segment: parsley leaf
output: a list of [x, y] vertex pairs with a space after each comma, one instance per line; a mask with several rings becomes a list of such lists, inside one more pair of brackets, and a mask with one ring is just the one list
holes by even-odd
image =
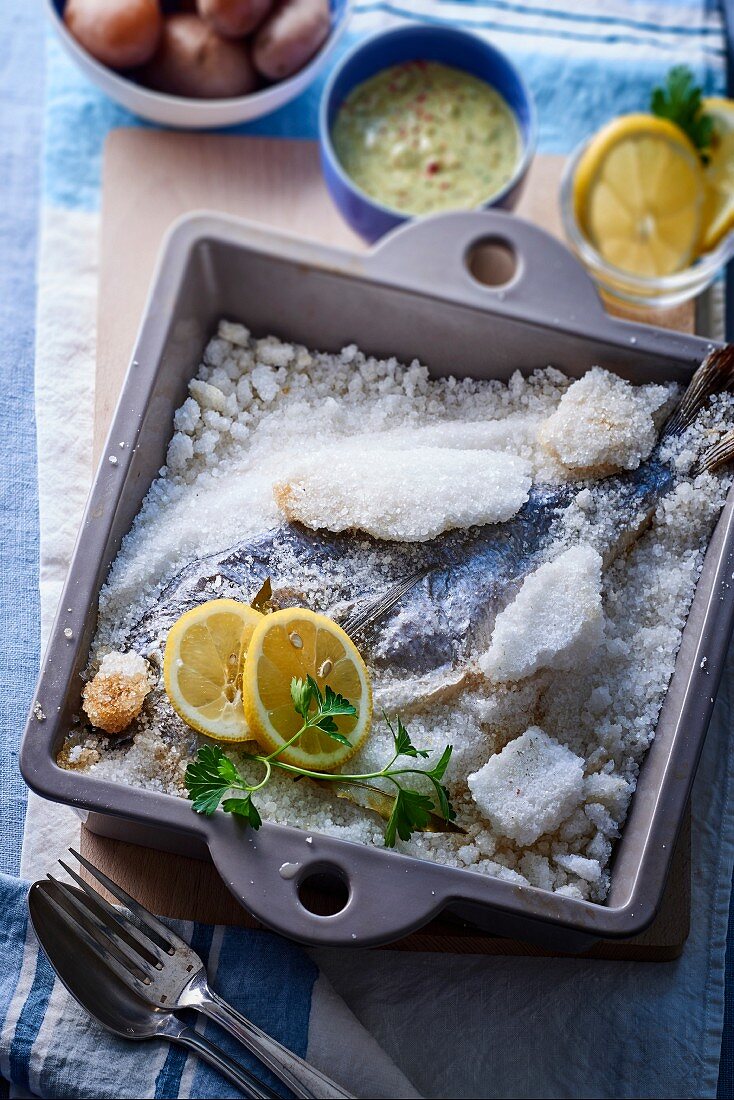
[[339, 732], [334, 717], [341, 715], [349, 716], [356, 715], [356, 708], [348, 700], [332, 690], [330, 686], [325, 685], [323, 698], [318, 688], [315, 684], [318, 706], [317, 715], [312, 719], [312, 723], [336, 741], [346, 746], [351, 746], [351, 742]]
[[291, 681], [291, 696], [296, 712], [301, 715], [305, 722], [307, 722], [313, 694], [312, 684], [314, 684], [310, 676], [307, 681], [305, 681], [294, 676]]
[[[304, 731], [309, 728], [318, 728], [336, 741], [351, 748], [351, 742], [339, 732], [334, 717], [341, 715], [356, 715], [356, 709], [348, 700], [337, 693], [326, 684], [323, 695], [314, 677], [308, 675], [305, 681], [295, 677], [291, 680], [291, 696], [296, 712], [304, 719]], [[316, 704], [315, 712], [310, 714], [312, 702]]]
[[[394, 741], [394, 755], [380, 770], [354, 775], [342, 773], [319, 773], [278, 760], [278, 754], [246, 753], [247, 759], [265, 766], [265, 773], [260, 782], [249, 782], [236, 765], [218, 746], [205, 745], [200, 748], [196, 758], [186, 769], [185, 784], [196, 812], [211, 816], [217, 808], [244, 818], [254, 830], [262, 826], [262, 818], [252, 799], [253, 794], [268, 783], [274, 768], [284, 769], [297, 780], [307, 776], [325, 783], [329, 780], [364, 787], [384, 796], [385, 790], [369, 786], [372, 779], [388, 780], [397, 790], [389, 815], [385, 832], [385, 846], [394, 847], [398, 837], [406, 841], [414, 831], [429, 828], [438, 811], [447, 824], [456, 818], [447, 789], [442, 783], [452, 752], [452, 746], [447, 746], [433, 767], [425, 770], [398, 764], [398, 757], [427, 758], [430, 752], [415, 747], [406, 728], [398, 716], [394, 726], [385, 713], [385, 719]], [[313, 677], [309, 676], [304, 680], [293, 677], [290, 687], [294, 708], [303, 720], [302, 728], [287, 744], [293, 743], [308, 729], [317, 728], [338, 742], [351, 747], [350, 741], [338, 731], [334, 717], [355, 715], [358, 711], [350, 702], [327, 685], [321, 690]], [[437, 807], [429, 794], [403, 786], [404, 777], [420, 775], [433, 786]]]
[[439, 760], [430, 771], [425, 772], [429, 777], [440, 781], [444, 776], [453, 751], [453, 747], [449, 745], [445, 747]]
[[[239, 780], [239, 775], [235, 767], [217, 746], [203, 746], [198, 752], [196, 761], [187, 766], [184, 779], [185, 785], [193, 802], [193, 807], [196, 812], [211, 815], [215, 811], [224, 795]], [[220, 771], [220, 767], [225, 771], [225, 775]]]
[[686, 65], [676, 65], [669, 71], [665, 85], [654, 88], [651, 97], [651, 110], [654, 115], [672, 121], [687, 135], [705, 161], [714, 135], [714, 123], [712, 118], [703, 112], [701, 88], [696, 84], [693, 72]]
[[357, 714], [356, 708], [345, 698], [339, 694], [334, 692], [328, 684], [325, 687], [324, 699], [320, 706], [321, 713], [327, 715], [345, 715], [352, 716]]
[[257, 830], [262, 824], [262, 819], [257, 809], [252, 801], [251, 795], [243, 797], [225, 799], [222, 803], [222, 809], [226, 812], [232, 813], [246, 818], [251, 827]]
[[384, 843], [386, 847], [395, 847], [396, 836], [408, 841], [413, 831], [424, 829], [430, 821], [434, 806], [430, 797], [415, 790], [399, 787], [392, 811], [386, 827]]
[[414, 758], [422, 757], [427, 758], [430, 753], [426, 750], [418, 750], [412, 743], [411, 739], [407, 730], [403, 724], [399, 716], [396, 718], [397, 732], [386, 715], [383, 711], [384, 718], [393, 737], [396, 756], [406, 756]]

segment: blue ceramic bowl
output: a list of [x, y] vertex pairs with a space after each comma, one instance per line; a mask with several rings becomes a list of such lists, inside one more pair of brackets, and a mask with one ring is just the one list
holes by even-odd
[[354, 87], [388, 67], [408, 61], [421, 60], [439, 62], [466, 71], [494, 87], [504, 98], [516, 116], [521, 134], [522, 152], [512, 177], [503, 188], [483, 204], [483, 208], [513, 209], [518, 199], [536, 145], [536, 117], [533, 99], [518, 70], [506, 55], [477, 35], [454, 28], [415, 24], [379, 32], [361, 42], [336, 65], [322, 95], [319, 118], [319, 132], [322, 170], [332, 198], [349, 225], [368, 242], [373, 242], [412, 217], [380, 203], [360, 189], [343, 170], [332, 144], [331, 131], [339, 108]]

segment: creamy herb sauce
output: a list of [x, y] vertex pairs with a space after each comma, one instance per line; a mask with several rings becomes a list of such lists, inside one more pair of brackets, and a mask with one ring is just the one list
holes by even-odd
[[515, 116], [502, 96], [487, 83], [463, 71], [435, 62], [416, 61], [389, 67], [353, 89], [337, 112], [332, 134], [335, 151], [344, 170], [361, 189], [382, 204], [408, 214], [424, 214], [451, 208], [473, 208], [487, 201], [509, 181], [520, 157], [520, 137]]

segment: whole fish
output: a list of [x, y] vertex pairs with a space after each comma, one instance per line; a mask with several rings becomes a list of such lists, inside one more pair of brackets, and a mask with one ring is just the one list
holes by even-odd
[[[561, 528], [563, 514], [584, 486], [593, 497], [587, 508], [608, 520], [592, 526], [594, 544], [606, 565], [632, 544], [648, 524], [660, 499], [676, 485], [682, 476], [661, 457], [661, 440], [688, 427], [712, 394], [731, 389], [734, 382], [734, 345], [712, 351], [701, 365], [648, 460], [636, 470], [596, 481], [533, 486], [523, 507], [507, 522], [446, 532], [426, 543], [392, 543], [355, 532], [332, 534], [289, 523], [187, 565], [163, 589], [153, 605], [129, 632], [128, 646], [144, 650], [164, 637], [171, 624], [191, 606], [226, 593], [250, 600], [269, 577], [275, 606], [308, 606], [347, 624], [364, 623], [359, 639], [371, 665], [398, 679], [430, 677], [464, 664], [468, 655], [488, 647], [497, 614], [510, 602], [525, 578], [538, 566]], [[733, 459], [734, 435], [722, 438], [700, 463], [711, 470]]]

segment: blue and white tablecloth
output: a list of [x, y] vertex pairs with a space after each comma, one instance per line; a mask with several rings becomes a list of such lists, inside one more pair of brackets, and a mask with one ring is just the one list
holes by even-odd
[[[41, 122], [41, 47], [38, 10], [26, 0], [3, 0], [10, 17], [7, 57], [0, 57], [0, 280], [1, 362], [4, 401], [0, 403], [0, 507], [3, 554], [0, 576], [0, 712], [5, 736], [0, 743], [0, 867], [8, 876], [0, 880], [0, 1072], [13, 1082], [13, 1095], [82, 1096], [138, 1095], [207, 1097], [216, 1086], [194, 1061], [161, 1047], [131, 1054], [100, 1037], [59, 990], [27, 934], [18, 875], [26, 796], [16, 768], [17, 742], [38, 661], [39, 606], [44, 633], [52, 615], [90, 476], [97, 237], [102, 145], [109, 128], [136, 122], [93, 89], [49, 38], [46, 47], [45, 129], [41, 191], [34, 379], [33, 263], [39, 202], [34, 139]], [[372, 1095], [412, 1095], [390, 1058], [425, 1096], [506, 1097], [699, 1097], [715, 1095], [723, 1011], [726, 928], [734, 848], [729, 674], [719, 699], [693, 798], [693, 930], [682, 959], [668, 964], [327, 952], [304, 953], [270, 935], [192, 928], [221, 984], [241, 974], [245, 1008], [315, 1058], [336, 1058], [340, 1049], [375, 1082]], [[518, 61], [539, 102], [541, 150], [565, 152], [614, 113], [645, 108], [651, 88], [676, 61], [690, 64], [708, 93], [724, 89], [725, 53], [721, 16], [714, 0], [377, 0], [359, 0], [343, 49], [371, 29], [405, 19], [461, 24], [489, 37]], [[23, 871], [35, 877], [49, 868], [71, 820], [34, 800], [25, 819]], [[241, 132], [315, 137], [319, 83], [292, 104]], [[271, 991], [285, 984], [290, 993], [273, 1014]]]

